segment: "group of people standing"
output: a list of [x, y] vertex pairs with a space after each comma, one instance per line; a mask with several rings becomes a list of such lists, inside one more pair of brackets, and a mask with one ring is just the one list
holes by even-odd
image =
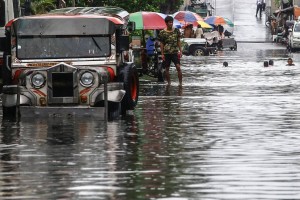
[[204, 32], [200, 24], [198, 25], [196, 30], [194, 32], [193, 28], [193, 24], [189, 24], [184, 28], [183, 37], [186, 38], [202, 38], [204, 37], [203, 33], [204, 35]]
[[266, 5], [265, 0], [257, 0], [256, 5], [257, 5], [256, 14], [255, 16], [257, 17], [258, 12], [259, 14], [260, 19], [262, 16], [262, 11], [266, 11], [265, 10]]
[[[193, 25], [194, 24], [188, 24], [184, 29], [182, 37], [185, 38], [204, 38], [204, 31], [201, 26], [202, 25], [198, 24], [196, 29], [194, 32]], [[219, 34], [220, 38], [223, 38], [224, 36], [224, 27], [221, 25], [220, 25], [213, 27], [213, 31], [217, 31]]]

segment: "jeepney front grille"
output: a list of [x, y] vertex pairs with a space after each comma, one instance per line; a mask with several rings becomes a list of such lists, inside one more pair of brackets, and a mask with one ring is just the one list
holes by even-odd
[[78, 104], [79, 102], [78, 86], [77, 73], [77, 68], [70, 66], [66, 64], [59, 64], [57, 65], [52, 67], [47, 70], [48, 84], [48, 104], [53, 104], [51, 105], [58, 104], [60, 105], [65, 104]]
[[53, 97], [73, 97], [74, 95], [74, 91], [73, 84], [74, 82], [73, 77], [73, 73], [56, 73], [54, 72], [50, 75], [52, 75], [52, 81]]

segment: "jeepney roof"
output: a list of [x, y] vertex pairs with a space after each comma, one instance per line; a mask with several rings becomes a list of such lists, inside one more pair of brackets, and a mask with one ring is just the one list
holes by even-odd
[[21, 36], [48, 35], [110, 35], [115, 32], [116, 26], [123, 25], [123, 21], [117, 18], [109, 16], [91, 15], [86, 14], [80, 15], [60, 15], [47, 14], [41, 15], [29, 16], [18, 18], [13, 22], [15, 30], [17, 31], [17, 35]]

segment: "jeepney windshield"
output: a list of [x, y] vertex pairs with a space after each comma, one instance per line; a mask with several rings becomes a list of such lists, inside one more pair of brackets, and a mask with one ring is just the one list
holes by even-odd
[[19, 36], [17, 39], [16, 50], [18, 59], [47, 59], [70, 58], [86, 58], [105, 57], [110, 56], [111, 52], [111, 47], [110, 36]]

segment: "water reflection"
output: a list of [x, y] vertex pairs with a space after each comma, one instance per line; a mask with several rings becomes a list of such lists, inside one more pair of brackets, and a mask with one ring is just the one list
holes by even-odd
[[4, 121], [1, 125], [1, 132], [3, 132], [6, 134], [1, 135], [0, 150], [0, 197], [7, 198], [14, 197], [14, 193], [18, 185], [15, 185], [15, 182], [21, 181], [19, 174], [19, 164], [20, 162], [17, 156], [18, 150], [18, 146], [20, 142], [20, 133], [19, 128], [17, 123], [11, 123]]

